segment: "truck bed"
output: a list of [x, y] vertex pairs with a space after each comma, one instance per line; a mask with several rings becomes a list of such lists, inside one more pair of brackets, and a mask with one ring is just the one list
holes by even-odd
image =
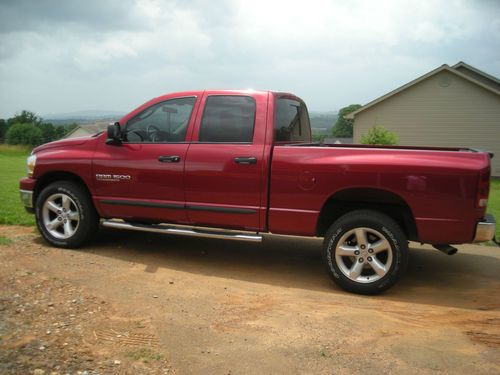
[[351, 145], [305, 143], [275, 146], [272, 155], [272, 168], [270, 190], [269, 228], [271, 232], [281, 233], [295, 227], [298, 235], [312, 235], [319, 232], [316, 225], [325, 206], [331, 200], [344, 199], [347, 191], [356, 191], [365, 203], [369, 203], [370, 196], [378, 195], [377, 199], [380, 203], [380, 195], [391, 196], [387, 204], [397, 202], [410, 210], [414, 218], [417, 231], [417, 240], [428, 243], [460, 243], [472, 241], [476, 222], [485, 215], [484, 209], [475, 206], [479, 172], [489, 173], [489, 157], [486, 153], [464, 148]]

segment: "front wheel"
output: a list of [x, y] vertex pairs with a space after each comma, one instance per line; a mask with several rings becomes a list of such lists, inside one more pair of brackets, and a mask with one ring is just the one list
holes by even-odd
[[36, 202], [35, 213], [37, 226], [40, 232], [46, 241], [55, 246], [66, 248], [76, 248], [81, 246], [85, 241], [89, 240], [96, 231], [99, 223], [97, 214], [89, 196], [86, 191], [75, 183], [70, 181], [59, 181], [51, 184], [44, 188], [39, 195]]
[[328, 273], [335, 283], [347, 291], [362, 294], [377, 294], [391, 287], [405, 271], [408, 259], [408, 241], [400, 226], [390, 217], [380, 212], [369, 210], [357, 210], [348, 213], [339, 218], [329, 229], [324, 239], [323, 254]]

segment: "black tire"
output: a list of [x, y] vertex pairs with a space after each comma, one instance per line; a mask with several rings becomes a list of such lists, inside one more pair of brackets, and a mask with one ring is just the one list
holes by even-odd
[[[401, 228], [392, 218], [380, 212], [369, 210], [356, 210], [343, 215], [332, 224], [325, 236], [323, 246], [323, 258], [329, 275], [335, 283], [345, 290], [353, 293], [369, 295], [378, 294], [393, 286], [404, 273], [408, 262], [408, 240]], [[358, 233], [360, 238], [365, 238], [364, 245], [362, 240], [358, 241]], [[352, 252], [353, 256], [347, 255]]]
[[[35, 210], [36, 223], [39, 231], [44, 239], [50, 244], [57, 247], [66, 248], [78, 248], [93, 237], [97, 230], [99, 225], [99, 218], [91, 199], [86, 189], [71, 181], [57, 181], [45, 187], [38, 196], [36, 201]], [[55, 211], [54, 208], [43, 208], [49, 201], [57, 205], [61, 201], [61, 211]], [[64, 197], [65, 202], [69, 202], [68, 214], [62, 212], [62, 200]], [[48, 222], [53, 220], [58, 226], [57, 228], [49, 228]], [[69, 222], [69, 230], [66, 232], [66, 222]], [[77, 216], [78, 214], [78, 220], [71, 220]], [[73, 216], [69, 216], [70, 211]]]

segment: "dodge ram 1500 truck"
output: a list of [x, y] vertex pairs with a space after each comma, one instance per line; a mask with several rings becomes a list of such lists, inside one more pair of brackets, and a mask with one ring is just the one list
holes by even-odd
[[487, 153], [469, 149], [316, 144], [311, 142], [311, 130], [307, 108], [301, 99], [290, 93], [248, 90], [244, 91], [214, 90], [184, 92], [160, 96], [142, 105], [108, 128], [107, 133], [49, 143], [35, 148], [28, 160], [28, 177], [20, 180], [21, 198], [28, 210], [35, 213], [38, 230], [47, 242], [58, 247], [75, 248], [92, 238], [99, 226], [140, 231], [224, 238], [235, 240], [261, 241], [263, 234], [322, 237], [324, 260], [328, 274], [338, 285], [351, 292], [373, 294], [389, 289], [404, 272], [407, 263], [409, 241], [428, 243], [449, 254], [457, 250], [450, 245], [492, 240], [495, 230], [495, 219], [486, 213], [490, 175], [490, 157]]

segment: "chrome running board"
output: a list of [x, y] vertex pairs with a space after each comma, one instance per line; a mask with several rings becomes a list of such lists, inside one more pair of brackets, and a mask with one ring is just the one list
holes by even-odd
[[213, 228], [205, 228], [186, 226], [177, 226], [169, 224], [147, 224], [110, 220], [106, 220], [101, 223], [105, 227], [117, 229], [138, 231], [158, 233], [181, 235], [209, 238], [214, 238], [234, 240], [256, 242], [262, 242], [262, 236], [257, 233], [251, 232], [243, 232]]

